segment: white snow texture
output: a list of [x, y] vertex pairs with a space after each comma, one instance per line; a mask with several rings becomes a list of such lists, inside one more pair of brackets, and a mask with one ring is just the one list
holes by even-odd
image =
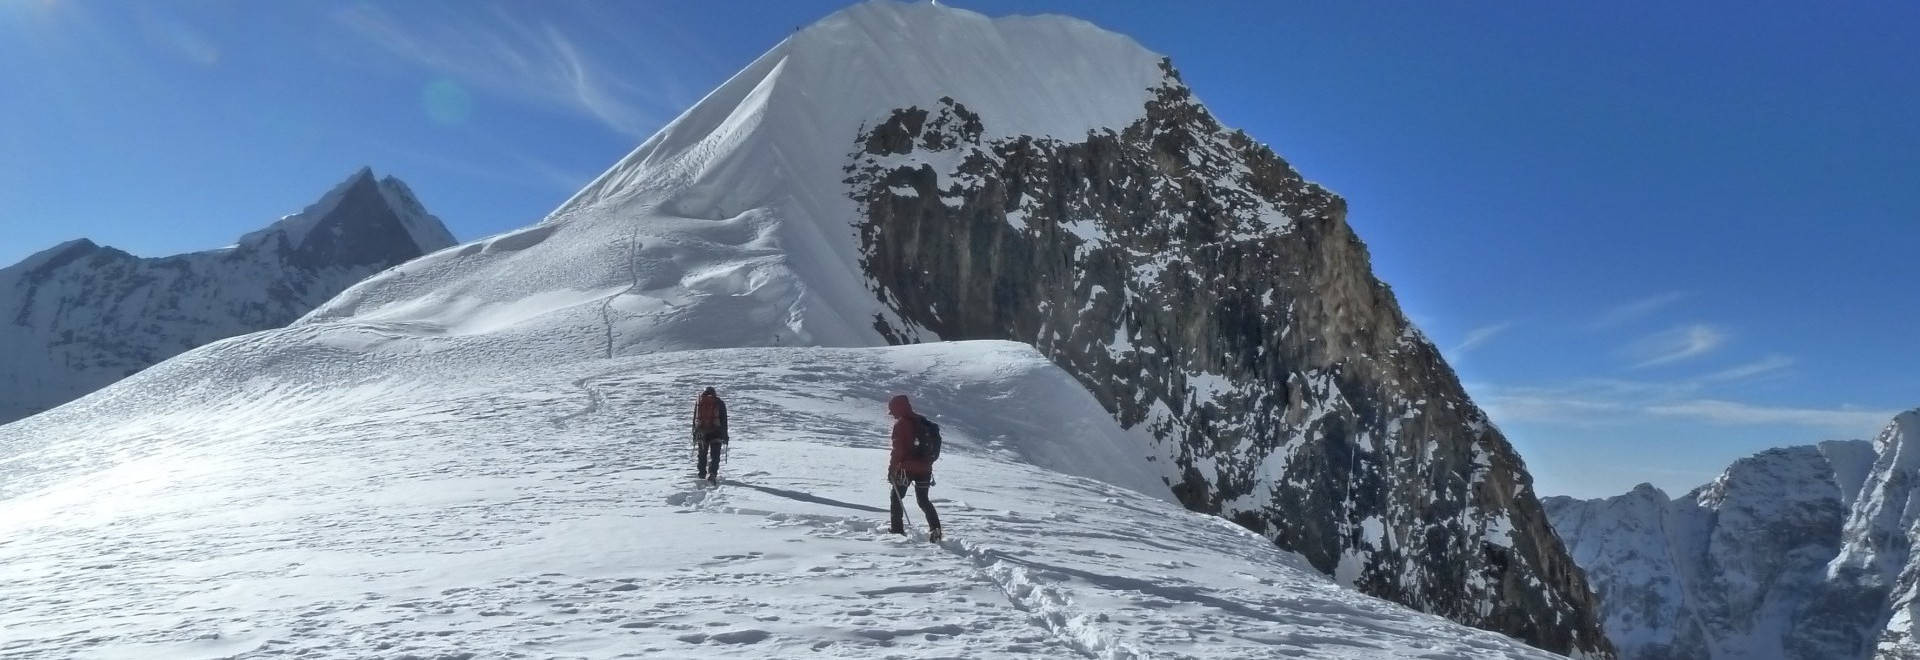
[[[227, 339], [186, 353], [70, 404], [0, 429], [0, 654], [10, 658], [613, 658], [617, 657], [860, 658], [1549, 658], [1558, 656], [1343, 588], [1254, 533], [1173, 504], [1143, 435], [1123, 430], [1070, 376], [1021, 343], [968, 341], [885, 348], [871, 321], [880, 310], [855, 263], [853, 208], [837, 178], [854, 134], [891, 108], [961, 95], [999, 131], [1068, 136], [1138, 118], [1160, 56], [1079, 20], [1051, 17], [993, 18], [930, 4], [859, 4], [795, 34], [683, 115], [539, 225], [432, 254], [370, 278], [288, 328]], [[931, 545], [914, 506], [908, 538], [885, 532], [886, 398], [904, 392], [945, 430], [934, 495], [949, 537]], [[717, 488], [695, 484], [687, 431], [695, 392], [712, 385], [728, 400], [734, 442]]]

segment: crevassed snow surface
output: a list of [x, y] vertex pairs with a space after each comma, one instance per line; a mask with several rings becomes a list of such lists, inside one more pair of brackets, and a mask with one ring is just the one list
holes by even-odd
[[[1112, 458], [1128, 436], [1068, 377], [1024, 344], [973, 342], [876, 349], [727, 349], [584, 361], [542, 370], [417, 369], [413, 354], [384, 350], [393, 338], [360, 326], [254, 334], [198, 350], [69, 406], [0, 430], [0, 650], [11, 658], [420, 657], [820, 657], [1549, 658], [1549, 653], [1343, 589], [1258, 536], [1223, 520], [1181, 510], [1142, 468]], [[929, 545], [915, 509], [911, 539], [884, 533], [885, 397], [909, 392], [950, 438], [933, 489], [950, 539]], [[691, 481], [686, 419], [693, 392], [710, 383], [728, 397], [735, 439], [717, 489]]]

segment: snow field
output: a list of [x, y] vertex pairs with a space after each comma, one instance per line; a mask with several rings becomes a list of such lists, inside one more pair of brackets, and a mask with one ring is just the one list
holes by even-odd
[[[752, 349], [684, 352], [443, 378], [433, 374], [346, 377], [338, 387], [284, 386], [313, 365], [292, 361], [243, 385], [254, 396], [207, 406], [218, 415], [147, 407], [147, 399], [120, 392], [81, 414], [0, 429], [0, 479], [35, 472], [34, 487], [0, 500], [0, 649], [8, 658], [597, 658], [642, 657], [1544, 658], [1552, 655], [1340, 588], [1254, 534], [1144, 493], [1030, 464], [1026, 456], [1095, 455], [1094, 436], [1124, 448], [1131, 440], [1097, 409], [1060, 402], [1050, 418], [1013, 404], [1065, 377], [1018, 343], [975, 342], [882, 349]], [[928, 545], [919, 511], [909, 505], [913, 539], [885, 534], [885, 396], [906, 391], [943, 424], [951, 446], [937, 467], [936, 497], [950, 540]], [[693, 393], [712, 384], [728, 399], [736, 437], [718, 489], [693, 482], [687, 423]], [[202, 351], [259, 351], [272, 337]], [[1063, 432], [1089, 426], [1105, 435]]]

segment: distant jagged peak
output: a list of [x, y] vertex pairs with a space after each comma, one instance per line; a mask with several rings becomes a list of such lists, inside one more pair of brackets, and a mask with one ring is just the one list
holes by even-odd
[[[406, 184], [395, 176], [389, 175], [378, 180], [379, 191], [395, 211], [403, 226], [424, 255], [453, 245], [457, 242], [441, 220], [429, 213]], [[362, 169], [370, 174], [371, 169]]]
[[1766, 449], [1735, 461], [1714, 481], [1694, 491], [1693, 496], [1702, 506], [1711, 509], [1719, 509], [1731, 501], [1779, 506], [1792, 503], [1843, 498], [1828, 456], [1817, 445], [1798, 445]]
[[327, 223], [349, 220], [372, 222], [383, 218], [378, 214], [356, 213], [353, 218], [335, 218], [335, 211], [345, 206], [361, 211], [371, 207], [378, 200], [377, 205], [386, 207], [422, 253], [429, 253], [454, 244], [454, 239], [439, 219], [428, 213], [406, 185], [392, 175], [379, 179], [370, 166], [363, 166], [299, 212], [285, 216], [268, 227], [245, 234], [238, 241], [238, 246], [263, 246], [282, 238], [287, 246], [297, 250], [304, 246], [315, 229]]
[[1889, 443], [1920, 440], [1920, 407], [1898, 414], [1883, 431], [1880, 437], [1880, 442]]
[[78, 238], [61, 243], [33, 254], [21, 261], [0, 271], [28, 272], [56, 268], [72, 260], [100, 250], [101, 246], [86, 238]]
[[1920, 518], [1920, 502], [1916, 502], [1916, 481], [1920, 481], [1920, 408], [1898, 414], [1873, 441], [1874, 462], [1850, 508], [1850, 516], [1843, 534], [1843, 548], [1829, 565], [1829, 575], [1848, 576], [1857, 583], [1875, 586], [1891, 585], [1898, 573], [1910, 561], [1909, 536], [1916, 520]]
[[1629, 492], [1621, 497], [1630, 497], [1653, 500], [1664, 504], [1671, 498], [1664, 490], [1648, 482], [1642, 482], [1633, 487]]

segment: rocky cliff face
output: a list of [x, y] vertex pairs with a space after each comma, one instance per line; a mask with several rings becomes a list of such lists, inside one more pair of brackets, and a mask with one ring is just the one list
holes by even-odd
[[1914, 561], [1914, 550], [1920, 543], [1920, 468], [1920, 408], [1898, 415], [1873, 441], [1876, 458], [1854, 502], [1840, 537], [1842, 550], [1829, 565], [1829, 588], [1818, 603], [1839, 614], [1865, 613], [1848, 619], [1871, 624], [1859, 633], [1839, 639], [1870, 650], [1873, 658], [1920, 658], [1920, 627], [1915, 620], [1916, 595], [1920, 590], [1920, 562]]
[[[1673, 501], [1647, 484], [1624, 496], [1594, 501], [1548, 498], [1549, 514], [1600, 594], [1608, 628], [1624, 658], [1669, 659], [1693, 658], [1826, 657], [1831, 650], [1818, 641], [1834, 632], [1828, 625], [1787, 625], [1807, 619], [1824, 578], [1826, 564], [1839, 549], [1838, 534], [1847, 514], [1832, 464], [1822, 447], [1806, 446], [1767, 451], [1735, 463], [1714, 482]], [[1827, 449], [1843, 452], [1866, 443], [1834, 444]]]
[[228, 337], [286, 325], [364, 277], [453, 243], [451, 236], [396, 178], [377, 180], [369, 170], [361, 170], [304, 211], [246, 236], [230, 248], [159, 258], [141, 258], [82, 239], [62, 244], [0, 271], [0, 424], [62, 404], [194, 347]]
[[1598, 591], [1608, 631], [1624, 657], [1630, 660], [1769, 658], [1832, 659], [1920, 657], [1909, 609], [1915, 593], [1914, 522], [1920, 516], [1913, 485], [1920, 482], [1920, 463], [1910, 441], [1920, 427], [1920, 410], [1901, 415], [1872, 443], [1854, 441], [1770, 450], [1737, 462], [1714, 482], [1670, 502], [1656, 489], [1644, 485], [1627, 495], [1601, 500], [1547, 499], [1548, 514]]
[[845, 174], [862, 214], [862, 266], [889, 313], [874, 316], [875, 328], [891, 340], [1004, 338], [1032, 343], [1076, 376], [1122, 423], [1157, 438], [1163, 474], [1188, 507], [1228, 517], [1307, 557], [1315, 566], [1364, 591], [1564, 653], [1600, 657], [1611, 653], [1584, 577], [1550, 528], [1520, 458], [1466, 395], [1433, 346], [1404, 318], [1388, 288], [1372, 276], [1366, 248], [1346, 224], [1343, 200], [1304, 179], [1267, 147], [1218, 124], [1164, 62], [1165, 79], [1141, 120], [1123, 129], [1091, 132], [1078, 141], [1033, 137], [983, 140], [983, 118], [952, 97], [932, 107], [903, 107], [861, 132]]

